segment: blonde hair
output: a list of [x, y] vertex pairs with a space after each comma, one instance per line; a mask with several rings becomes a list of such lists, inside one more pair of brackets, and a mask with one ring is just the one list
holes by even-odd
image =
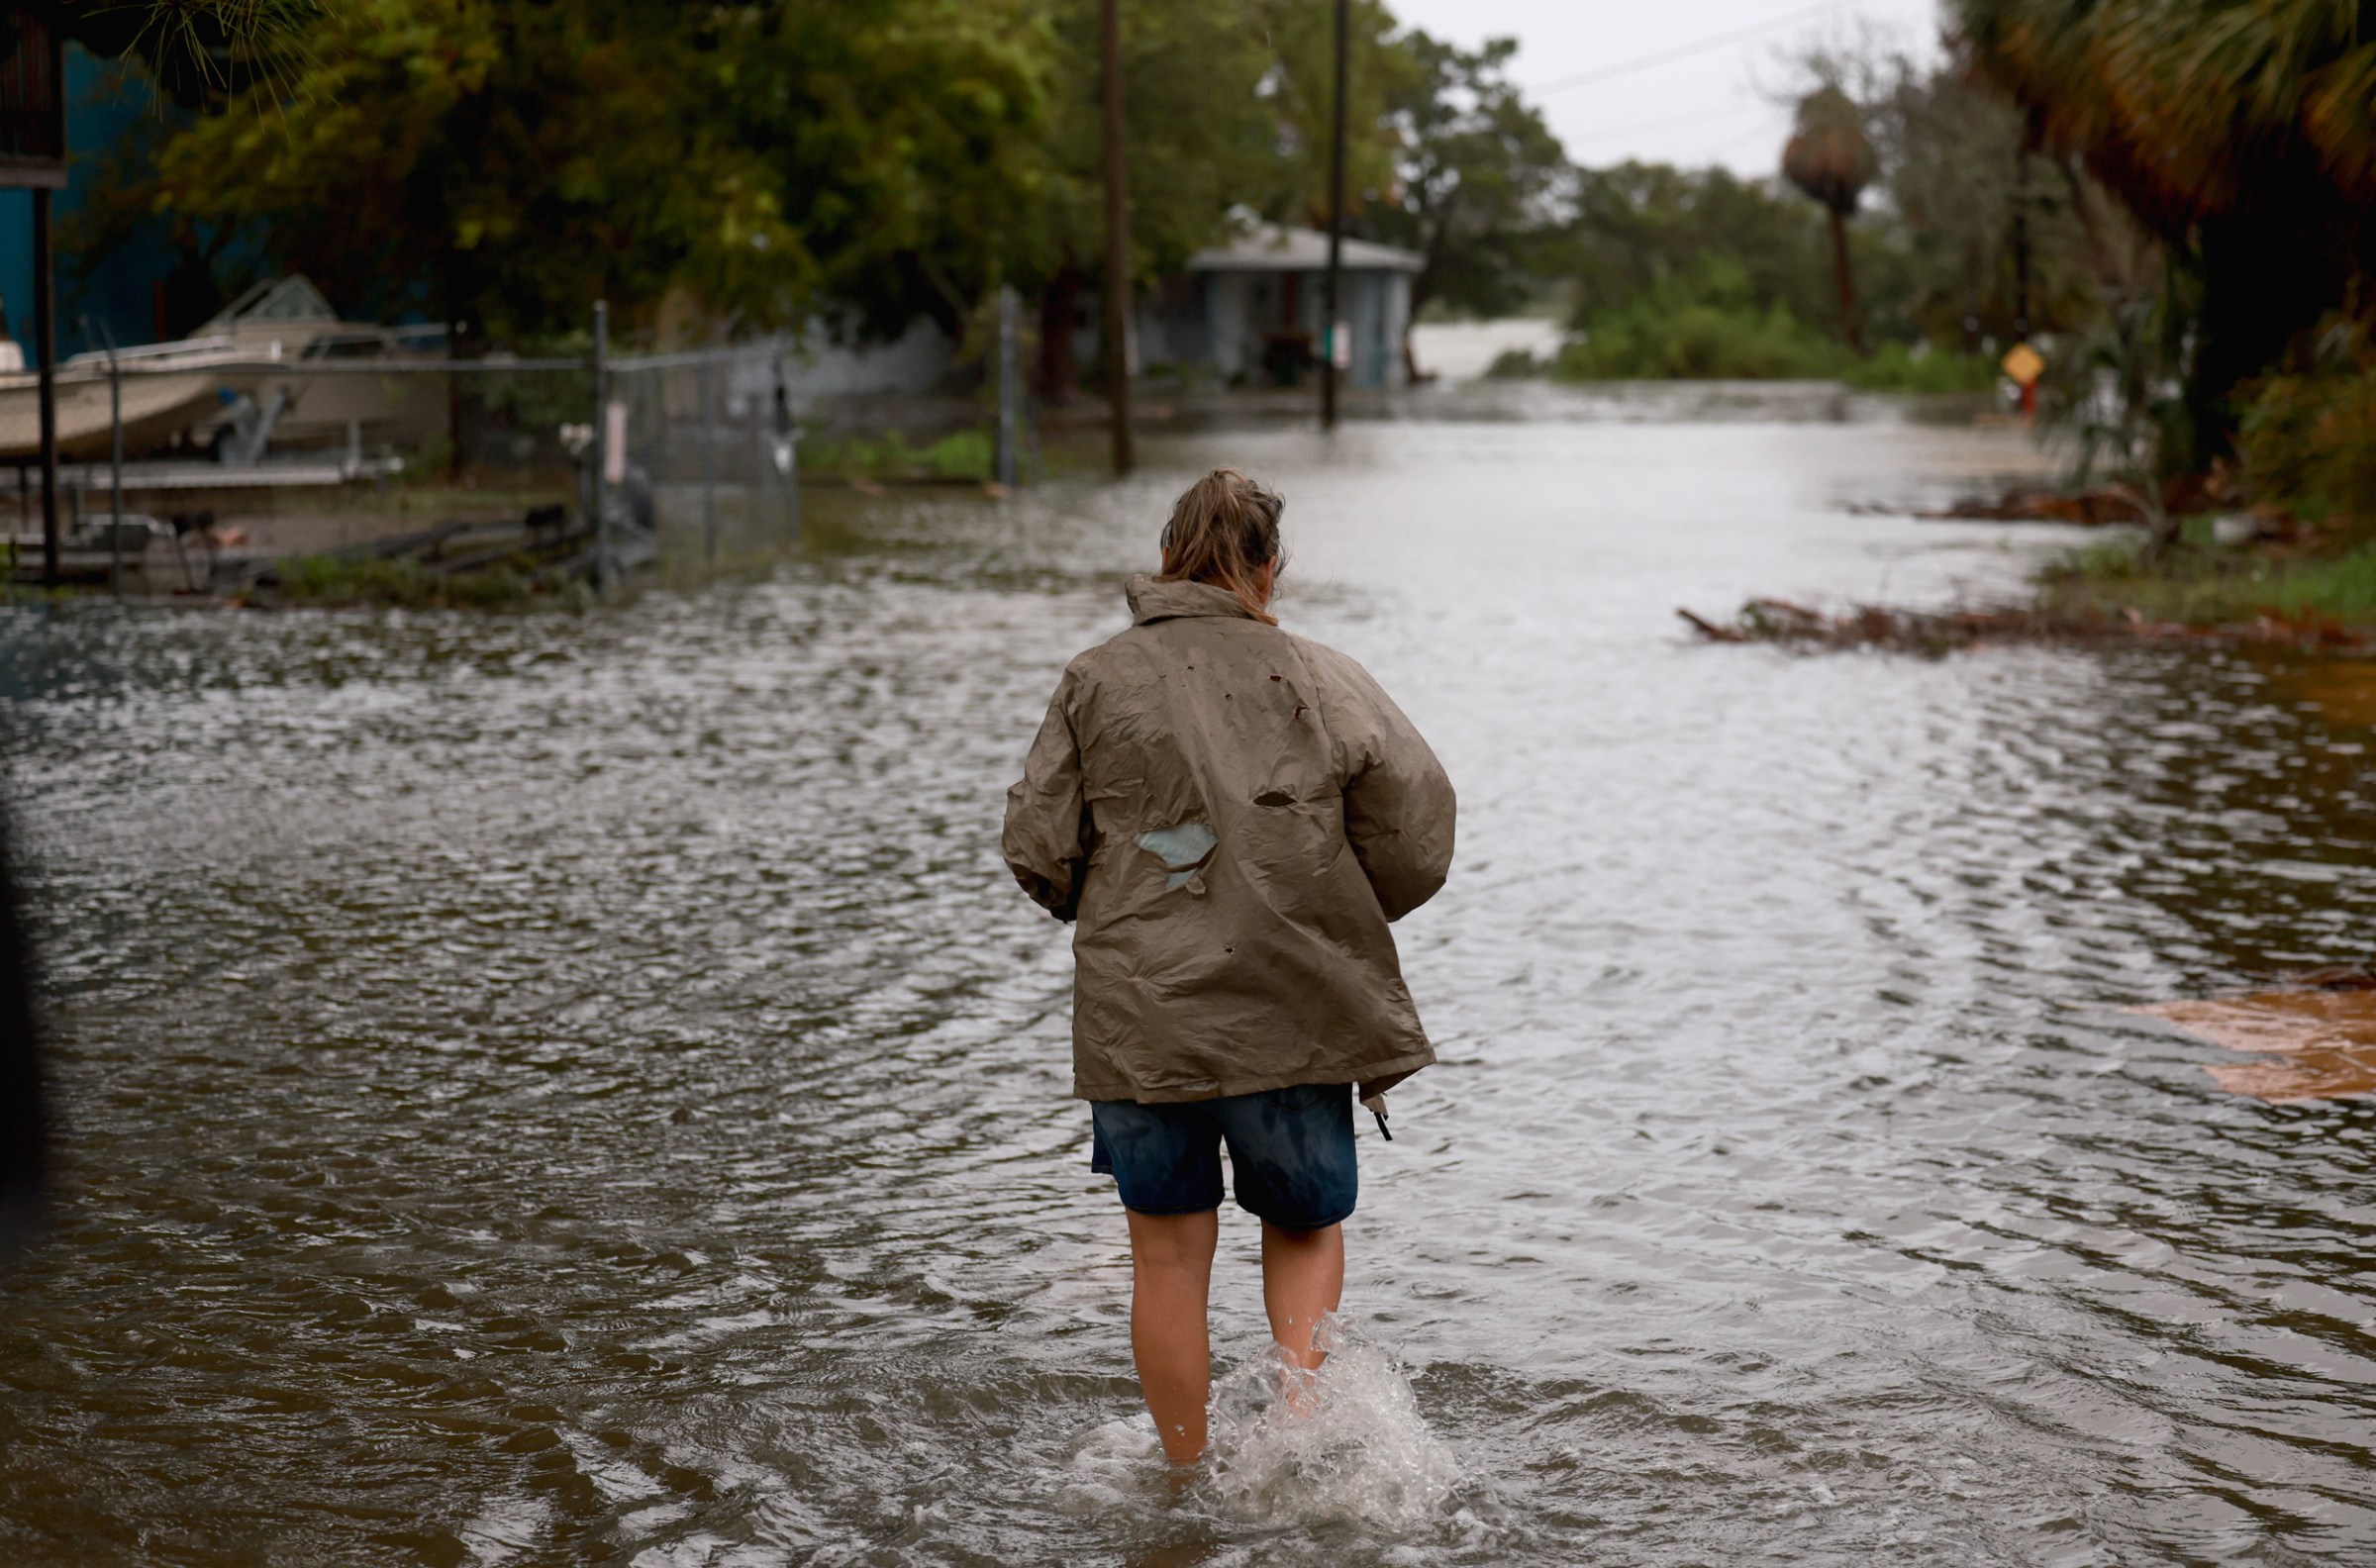
[[1161, 581], [1198, 581], [1229, 591], [1252, 618], [1276, 626], [1261, 577], [1263, 567], [1282, 567], [1279, 521], [1284, 505], [1282, 496], [1235, 468], [1215, 468], [1190, 486], [1177, 500], [1162, 535], [1163, 566]]

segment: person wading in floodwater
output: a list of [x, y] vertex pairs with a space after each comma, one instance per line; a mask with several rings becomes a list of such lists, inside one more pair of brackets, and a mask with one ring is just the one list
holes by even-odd
[[1003, 855], [1032, 898], [1075, 927], [1074, 1094], [1092, 1103], [1092, 1171], [1114, 1175], [1128, 1218], [1134, 1264], [1132, 1339], [1138, 1375], [1166, 1456], [1187, 1465], [1205, 1450], [1210, 1374], [1207, 1299], [1223, 1190], [1219, 1148], [1227, 1143], [1238, 1204], [1261, 1220], [1264, 1298], [1273, 1337], [1293, 1365], [1318, 1368], [1317, 1326], [1339, 1303], [1345, 1266], [1341, 1223], [1356, 1205], [1355, 1093], [1386, 1130], [1384, 1091], [1433, 1061], [1387, 927], [1437, 892], [1452, 860], [1455, 799], [1443, 769], [1410, 722], [1352, 658], [1280, 630], [1268, 607], [1281, 566], [1281, 497], [1236, 470], [1210, 472], [1181, 495], [1161, 536], [1161, 573], [1128, 583], [1133, 626], [1068, 665], [1007, 804]]

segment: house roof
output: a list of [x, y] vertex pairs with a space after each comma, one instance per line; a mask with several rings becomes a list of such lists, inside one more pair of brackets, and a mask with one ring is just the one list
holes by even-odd
[[[1327, 234], [1307, 228], [1262, 224], [1225, 245], [1206, 248], [1193, 253], [1186, 264], [1189, 272], [1257, 271], [1317, 272], [1326, 269], [1329, 245]], [[1426, 261], [1417, 251], [1348, 238], [1341, 242], [1342, 266], [1348, 270], [1420, 272]]]

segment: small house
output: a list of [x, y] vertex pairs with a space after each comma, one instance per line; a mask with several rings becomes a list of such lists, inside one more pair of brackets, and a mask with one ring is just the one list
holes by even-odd
[[[1323, 346], [1328, 236], [1312, 229], [1260, 224], [1232, 243], [1195, 252], [1182, 275], [1157, 292], [1138, 313], [1138, 357], [1143, 368], [1206, 365], [1226, 383], [1296, 384], [1316, 369]], [[1345, 330], [1337, 360], [1348, 386], [1378, 388], [1399, 387], [1407, 380], [1402, 344], [1411, 310], [1412, 279], [1425, 265], [1418, 252], [1346, 238], [1341, 244], [1339, 319]]]

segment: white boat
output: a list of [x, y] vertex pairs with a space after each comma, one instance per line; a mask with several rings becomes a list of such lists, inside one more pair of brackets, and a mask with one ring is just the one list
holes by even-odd
[[[250, 358], [289, 366], [287, 373], [264, 376], [244, 406], [234, 402], [192, 426], [190, 443], [222, 454], [224, 441], [249, 442], [260, 453], [259, 430], [273, 448], [344, 444], [351, 440], [412, 444], [447, 429], [449, 390], [445, 377], [419, 371], [445, 358], [445, 326], [386, 327], [343, 321], [324, 296], [301, 274], [255, 284], [198, 331], [200, 335], [227, 339], [248, 350]], [[384, 362], [391, 373], [305, 373], [310, 365], [349, 366]]]
[[[170, 439], [259, 387], [268, 368], [251, 365], [249, 353], [229, 339], [191, 340], [120, 350], [122, 414], [127, 451], [136, 451]], [[110, 378], [104, 355], [83, 355], [64, 360], [55, 371], [57, 450], [66, 458], [95, 459], [110, 454], [112, 422]], [[0, 372], [0, 461], [38, 457], [40, 446], [38, 371]]]
[[[442, 377], [413, 374], [303, 374], [307, 361], [429, 360], [441, 355], [444, 328], [387, 328], [344, 322], [306, 278], [294, 276], [256, 284], [187, 339], [117, 350], [126, 450], [138, 454], [172, 442], [252, 460], [268, 441], [282, 446], [409, 437], [444, 429], [446, 391]], [[58, 449], [66, 459], [93, 459], [109, 455], [111, 444], [110, 355], [97, 349], [62, 360], [55, 372]], [[0, 462], [33, 457], [39, 453], [38, 373], [0, 370]]]

